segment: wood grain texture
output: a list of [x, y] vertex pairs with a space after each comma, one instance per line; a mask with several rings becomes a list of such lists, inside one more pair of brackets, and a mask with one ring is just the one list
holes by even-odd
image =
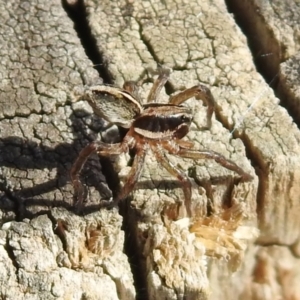
[[[0, 233], [1, 292], [6, 298], [23, 299], [82, 299], [133, 299], [136, 294], [143, 299], [273, 299], [277, 295], [285, 299], [300, 298], [297, 282], [299, 265], [299, 227], [300, 133], [290, 114], [298, 124], [298, 82], [299, 42], [296, 12], [297, 2], [291, 0], [288, 6], [278, 1], [227, 1], [228, 8], [223, 1], [90, 1], [53, 1], [47, 11], [43, 0], [34, 2], [18, 1], [2, 2], [0, 35], [2, 64], [0, 68], [0, 152], [0, 204], [2, 229]], [[158, 63], [174, 69], [160, 101], [165, 103], [170, 95], [199, 82], [209, 87], [214, 95], [217, 105], [210, 130], [200, 131], [206, 123], [206, 109], [199, 100], [192, 99], [185, 103], [192, 108], [195, 115], [188, 139], [195, 143], [195, 148], [214, 150], [233, 160], [255, 177], [250, 183], [239, 183], [237, 175], [210, 161], [193, 161], [170, 156], [170, 161], [184, 170], [192, 182], [194, 219], [173, 220], [175, 205], [184, 198], [180, 184], [158, 165], [154, 156], [149, 153], [144, 171], [136, 190], [122, 208], [123, 219], [116, 210], [99, 210], [101, 200], [111, 197], [111, 174], [95, 155], [91, 158], [81, 176], [88, 187], [87, 202], [84, 207], [85, 217], [73, 210], [73, 190], [69, 180], [69, 170], [79, 151], [91, 140], [115, 141], [116, 130], [106, 130], [106, 123], [94, 116], [86, 101], [76, 101], [75, 88], [102, 81], [92, 64], [100, 64], [98, 70], [105, 83], [120, 86], [127, 80], [140, 80], [149, 68], [156, 69]], [[279, 100], [255, 67], [257, 56], [269, 71], [265, 76], [279, 75], [275, 91], [289, 111], [279, 105]], [[128, 172], [129, 155], [123, 155], [113, 163], [122, 183]], [[245, 36], [237, 25], [242, 19], [249, 39], [255, 37], [256, 53], [252, 56]], [[150, 79], [140, 88], [144, 100], [151, 86]], [[126, 254], [123, 253], [124, 234], [127, 238]], [[235, 20], [228, 9], [235, 13]], [[133, 263], [130, 270], [128, 259]]]
[[[1, 175], [1, 229], [0, 288], [2, 297], [6, 299], [113, 299], [119, 298], [135, 299], [135, 291], [127, 256], [123, 253], [124, 241], [124, 233], [121, 229], [122, 219], [116, 210], [111, 211], [99, 210], [100, 199], [95, 197], [90, 207], [88, 220], [68, 211], [73, 207], [73, 189], [69, 181], [69, 174], [72, 163], [85, 144], [96, 136], [89, 128], [102, 127], [101, 122], [94, 122], [87, 103], [75, 103], [74, 88], [85, 84], [85, 79], [98, 78], [98, 74], [87, 57], [74, 29], [74, 25], [63, 8], [61, 1], [52, 1], [50, 5], [44, 1], [1, 1], [0, 55], [2, 63], [0, 68], [1, 78], [0, 89]], [[101, 167], [97, 158], [91, 159], [91, 168], [97, 172], [86, 181], [95, 181], [95, 186], [89, 192], [98, 196], [98, 190], [109, 196], [109, 189], [101, 172]], [[112, 244], [108, 238], [114, 239]]]
[[[299, 277], [299, 210], [299, 150], [298, 146], [299, 140], [298, 135], [291, 134], [288, 120], [275, 121], [272, 116], [274, 135], [278, 141], [278, 145], [284, 152], [277, 151], [276, 163], [271, 165], [268, 184], [271, 183], [272, 194], [267, 195], [267, 201], [262, 201], [259, 217], [261, 235], [257, 243], [259, 245], [255, 267], [253, 271], [253, 279], [249, 281], [248, 290], [241, 296], [250, 299], [273, 299], [277, 297], [284, 299], [299, 299], [300, 291], [296, 282]], [[277, 96], [280, 100], [280, 104], [287, 108], [288, 112], [299, 128], [299, 51], [299, 1], [231, 1], [227, 2], [236, 19], [247, 35], [249, 44], [252, 49], [254, 60], [258, 69], [264, 74], [267, 82], [271, 83]], [[291, 151], [286, 152], [286, 144]], [[292, 132], [299, 132], [296, 128]], [[286, 162], [281, 163], [283, 157]]]

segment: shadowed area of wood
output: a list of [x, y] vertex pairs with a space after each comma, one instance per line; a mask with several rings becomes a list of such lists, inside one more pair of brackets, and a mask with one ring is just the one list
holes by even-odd
[[[299, 253], [299, 131], [294, 121], [298, 124], [298, 75], [299, 49], [295, 11], [276, 1], [192, 1], [187, 4], [183, 1], [57, 1], [0, 1], [2, 25], [0, 31], [2, 63], [0, 67], [0, 214], [2, 228], [0, 232], [0, 290], [3, 297], [17, 299], [135, 299], [274, 299], [275, 295], [287, 299], [300, 297], [298, 285]], [[120, 189], [130, 169], [132, 152], [107, 161], [93, 154], [79, 176], [86, 187], [86, 201], [78, 209], [69, 176], [72, 165], [79, 153], [87, 144], [96, 139], [111, 143], [119, 142], [124, 133], [96, 116], [86, 101], [78, 98], [76, 90], [86, 85], [105, 83], [121, 87], [125, 80], [143, 81], [139, 93], [145, 102], [155, 77], [150, 70], [156, 70], [159, 64], [174, 70], [160, 96], [160, 102], [166, 103], [170, 95], [200, 83], [210, 89], [217, 103], [210, 130], [202, 130], [207, 124], [207, 109], [200, 100], [192, 99], [183, 104], [192, 108], [194, 118], [187, 139], [195, 144], [195, 149], [216, 151], [234, 162], [254, 177], [251, 182], [241, 182], [238, 175], [210, 160], [190, 160], [168, 155], [169, 161], [182, 170], [191, 179], [193, 218], [178, 218], [177, 208], [184, 198], [181, 184], [162, 168], [151, 153], [147, 154], [144, 170], [136, 188], [127, 201], [122, 202], [119, 209], [106, 210], [102, 204]], [[256, 69], [257, 65], [268, 82], [276, 75], [272, 90]]]

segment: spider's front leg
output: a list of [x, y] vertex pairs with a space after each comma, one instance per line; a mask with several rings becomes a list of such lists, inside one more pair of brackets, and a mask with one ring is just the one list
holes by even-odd
[[180, 92], [179, 93], [175, 95], [170, 97], [169, 102], [171, 104], [179, 105], [191, 98], [194, 97], [198, 100], [202, 100], [207, 106], [207, 128], [208, 130], [211, 126], [211, 120], [215, 107], [215, 101], [210, 89], [203, 85], [199, 84], [197, 85]]
[[131, 81], [125, 81], [123, 85], [123, 89], [131, 94], [138, 102], [139, 104], [143, 103], [141, 101], [141, 98], [139, 94], [139, 89], [140, 85], [139, 82]]
[[90, 155], [96, 152], [97, 153], [103, 156], [108, 156], [119, 155], [127, 151], [127, 146], [123, 143], [109, 145], [98, 141], [94, 141], [81, 150], [78, 157], [73, 165], [70, 173], [71, 179], [74, 189], [75, 198], [77, 199], [77, 203], [79, 206], [83, 203], [85, 196], [85, 190], [84, 186], [80, 180], [79, 175], [80, 177], [80, 172]]
[[147, 101], [147, 103], [158, 102], [158, 96], [161, 90], [164, 86], [168, 80], [170, 75], [171, 70], [166, 68], [161, 67], [161, 68], [158, 69], [159, 75], [158, 77], [153, 84], [148, 96]]
[[[159, 75], [156, 80], [155, 80], [149, 93], [147, 99], [147, 103], [159, 102], [158, 101], [158, 97], [161, 90], [164, 86], [168, 80], [171, 72], [171, 70], [167, 68], [161, 67], [159, 67], [157, 72]], [[135, 97], [136, 100], [140, 103], [142, 103], [138, 90], [141, 84], [141, 82], [130, 81], [126, 81], [123, 85], [123, 89], [128, 92]]]

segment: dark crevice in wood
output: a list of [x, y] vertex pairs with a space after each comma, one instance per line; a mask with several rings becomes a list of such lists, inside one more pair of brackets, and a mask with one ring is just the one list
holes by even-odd
[[249, 1], [229, 0], [224, 0], [228, 8], [229, 12], [233, 14], [238, 26], [239, 26], [247, 38], [248, 45], [252, 53], [254, 62], [258, 71], [265, 79], [268, 84], [272, 81], [271, 88], [277, 88], [278, 80], [272, 80], [278, 75], [279, 69], [279, 65], [282, 60], [281, 46], [277, 42], [271, 30], [267, 27], [262, 15], [259, 12], [259, 8]]
[[153, 48], [149, 40], [144, 36], [143, 31], [143, 25], [138, 21], [140, 20], [136, 20], [139, 25], [139, 33], [141, 41], [143, 42], [147, 49], [150, 54], [157, 63], [158, 64], [163, 64], [163, 62], [159, 62], [159, 60], [154, 49]]
[[[92, 31], [88, 22], [88, 14], [86, 10], [85, 4], [83, 0], [79, 0], [73, 5], [69, 4], [66, 0], [62, 0], [63, 7], [72, 21], [74, 22], [74, 27], [81, 41], [83, 47], [87, 55], [94, 65], [94, 67], [98, 72], [103, 81], [104, 84], [113, 84], [113, 77], [109, 71], [108, 72], [107, 62], [104, 57], [104, 55], [99, 48], [97, 44], [96, 38], [92, 35]], [[107, 180], [108, 187], [112, 192], [115, 197], [118, 191], [119, 191], [120, 183], [118, 176], [114, 169], [113, 165], [109, 158], [103, 157], [99, 157], [100, 162], [102, 167], [103, 174]], [[120, 135], [124, 136], [125, 135], [121, 128], [119, 127]]]
[[19, 267], [16, 260], [16, 256], [15, 256], [13, 247], [11, 246], [9, 242], [10, 242], [10, 237], [7, 236], [6, 240], [6, 244], [4, 246], [5, 249], [7, 254], [10, 259], [12, 263], [15, 268], [15, 274], [17, 279], [18, 279]]
[[[156, 63], [157, 63], [157, 69], [164, 66], [164, 62], [160, 62], [158, 57], [157, 57], [156, 53], [151, 44], [149, 40], [144, 36], [143, 31], [143, 26], [137, 19], [136, 21], [138, 22], [139, 26], [139, 32], [141, 40], [144, 44]], [[170, 95], [175, 92], [175, 90], [171, 83], [168, 81], [167, 81], [164, 87], [167, 95]], [[186, 69], [184, 68], [183, 68], [184, 70]]]
[[[95, 38], [92, 34], [88, 22], [86, 9], [83, 1], [79, 0], [75, 5], [69, 5], [66, 0], [61, 0], [64, 8], [74, 23], [75, 28], [88, 57], [92, 61], [95, 66], [95, 68], [103, 79], [104, 84], [113, 84], [113, 77], [108, 70], [107, 63], [105, 60], [104, 56], [99, 49]], [[144, 289], [145, 283], [141, 283], [139, 273], [140, 269], [138, 263], [135, 259], [136, 251], [136, 247], [132, 247], [133, 243], [133, 235], [131, 231], [128, 227], [127, 218], [128, 218], [127, 209], [128, 204], [125, 200], [120, 203], [120, 213], [124, 219], [122, 229], [125, 233], [125, 247], [124, 251], [129, 260], [134, 278], [134, 283], [139, 296], [140, 291]], [[120, 190], [120, 181], [117, 173], [114, 169], [112, 161], [108, 158], [104, 157], [99, 157], [102, 168], [103, 175], [105, 176], [108, 187], [112, 192], [114, 198]], [[128, 130], [119, 127], [119, 131], [121, 139], [122, 140]], [[60, 232], [61, 241], [63, 241], [63, 237]], [[136, 297], [139, 299], [145, 299], [145, 297]], [[145, 296], [147, 293], [141, 293]]]
[[138, 213], [136, 210], [130, 207], [130, 197], [120, 205], [120, 212], [123, 217], [123, 225], [122, 229], [125, 233], [125, 242], [124, 249], [125, 253], [128, 257], [132, 272], [134, 281], [134, 285], [136, 289], [136, 300], [147, 300], [148, 298], [146, 273], [145, 258], [142, 253], [142, 247], [139, 240], [137, 238], [139, 235], [137, 231]]
[[258, 72], [263, 76], [267, 84], [273, 89], [275, 94], [280, 100], [280, 105], [287, 109], [289, 114], [300, 128], [300, 111], [299, 106], [295, 105], [298, 101], [291, 92], [286, 84], [285, 76], [280, 76], [280, 64], [286, 60], [285, 46], [279, 43], [270, 27], [269, 29], [267, 23], [260, 11], [261, 7], [257, 6], [252, 1], [229, 0], [225, 0], [229, 12], [233, 14], [237, 24], [241, 29], [247, 38], [249, 47], [252, 53], [254, 63]]
[[[280, 84], [279, 79], [279, 72], [280, 64], [283, 60], [282, 47], [278, 43], [271, 30], [267, 27], [262, 15], [259, 12], [259, 8], [249, 1], [229, 0], [225, 0], [229, 12], [233, 14], [237, 24], [241, 29], [247, 38], [249, 48], [252, 52], [253, 60], [257, 70], [264, 78], [270, 87], [273, 88], [275, 95], [281, 100], [281, 105], [289, 110], [289, 103], [292, 99], [283, 96], [279, 89]], [[245, 134], [239, 134], [236, 130], [233, 134], [233, 138], [240, 138], [243, 142], [245, 146], [247, 159], [249, 159], [259, 179], [256, 203], [257, 203], [257, 214], [263, 216], [263, 212], [265, 193], [268, 187], [268, 183], [267, 168], [257, 152], [253, 147]], [[230, 131], [233, 129], [217, 108], [216, 117]], [[290, 111], [288, 112], [295, 117], [295, 114]]]
[[[85, 50], [87, 55], [95, 65], [95, 67], [102, 78], [105, 84], [113, 84], [113, 76], [109, 73], [104, 56], [98, 48], [96, 40], [92, 35], [87, 19], [87, 13], [83, 1], [79, 0], [75, 6], [68, 5], [66, 1], [63, 0], [63, 5], [69, 16], [73, 20], [75, 28]], [[135, 258], [137, 254], [136, 246], [132, 247], [135, 243], [131, 229], [128, 226], [128, 216], [127, 209], [128, 201], [124, 200], [120, 202], [120, 213], [124, 219], [122, 229], [125, 233], [125, 240], [124, 251], [128, 258], [134, 278], [134, 283], [138, 295], [142, 293], [138, 291], [144, 290], [145, 282], [141, 282], [140, 270], [139, 263]], [[120, 190], [120, 181], [117, 173], [114, 169], [113, 164], [109, 158], [103, 157], [99, 157], [102, 168], [103, 175], [104, 175], [109, 188], [112, 192], [114, 198]], [[119, 131], [121, 139], [122, 140], [128, 130], [119, 127]], [[137, 299], [145, 299], [145, 292], [142, 297], [137, 296]]]
[[[298, 97], [293, 93], [291, 84], [295, 84], [297, 86], [296, 80], [295, 82], [288, 82], [286, 75], [281, 73], [279, 76], [279, 83], [276, 90], [276, 95], [284, 105], [287, 110], [288, 110], [289, 114], [293, 119], [293, 120], [297, 125], [299, 129], [300, 127], [300, 114], [299, 97]], [[297, 62], [293, 63], [293, 59], [292, 59], [287, 63], [292, 66], [293, 64], [294, 66], [299, 63]], [[299, 75], [298, 78], [293, 78], [298, 81]]]
[[[74, 28], [76, 31], [84, 49], [85, 49], [86, 54], [93, 63], [95, 68], [98, 72], [100, 76], [105, 84], [113, 84], [113, 77], [108, 70], [106, 61], [103, 54], [99, 48], [97, 44], [96, 39], [93, 35], [87, 18], [88, 14], [83, 0], [78, 0], [72, 5], [67, 2], [67, 0], [62, 0], [62, 5], [65, 10], [70, 18], [74, 23]], [[98, 21], [101, 22], [101, 20]]]
[[120, 181], [117, 173], [114, 169], [114, 168], [113, 164], [109, 158], [103, 157], [99, 157], [102, 168], [102, 170], [103, 174], [106, 179], [107, 184], [112, 193], [113, 197], [116, 197], [120, 189]]
[[267, 167], [263, 159], [257, 151], [253, 147], [252, 143], [247, 136], [243, 134], [241, 135], [236, 134], [235, 138], [240, 138], [243, 142], [245, 146], [246, 154], [247, 157], [250, 161], [254, 169], [256, 174], [258, 177], [258, 185], [256, 201], [256, 206], [257, 204], [256, 211], [258, 216], [258, 220], [263, 223], [262, 217], [264, 216], [263, 210], [265, 206], [265, 195], [268, 188], [269, 181], [268, 180], [268, 172]]
[[246, 155], [259, 179], [258, 184], [257, 197], [256, 201], [257, 205], [257, 211], [258, 215], [262, 211], [264, 203], [264, 195], [267, 188], [267, 169], [264, 163], [259, 154], [253, 146], [247, 135], [241, 133], [237, 130], [232, 132], [233, 128], [228, 122], [227, 118], [223, 116], [221, 112], [223, 108], [216, 106], [215, 110], [215, 114], [216, 120], [218, 120], [226, 129], [232, 133], [232, 138], [237, 139], [239, 138], [243, 143], [245, 147]]

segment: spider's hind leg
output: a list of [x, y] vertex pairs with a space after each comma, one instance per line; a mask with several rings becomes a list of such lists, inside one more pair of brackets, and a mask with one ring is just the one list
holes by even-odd
[[124, 200], [133, 190], [139, 178], [142, 171], [146, 154], [146, 152], [142, 149], [140, 149], [136, 152], [132, 166], [125, 183], [122, 189], [118, 194], [116, 198], [113, 201], [115, 205], [117, 205], [119, 201]]
[[201, 150], [195, 150], [185, 149], [181, 148], [177, 153], [177, 155], [178, 155], [185, 158], [196, 159], [212, 159], [222, 166], [230, 170], [235, 172], [241, 176], [241, 178], [242, 182], [249, 181], [250, 181], [254, 178], [251, 175], [246, 172], [234, 162], [228, 159], [222, 155], [216, 152], [207, 150], [199, 151]]
[[191, 192], [192, 187], [191, 183], [187, 176], [183, 173], [183, 171], [178, 168], [170, 163], [164, 152], [159, 149], [156, 147], [152, 147], [152, 151], [154, 152], [156, 157], [161, 165], [172, 175], [174, 176], [182, 183], [184, 195], [185, 200], [184, 203], [188, 217], [192, 217], [191, 204], [191, 200], [192, 190]]

